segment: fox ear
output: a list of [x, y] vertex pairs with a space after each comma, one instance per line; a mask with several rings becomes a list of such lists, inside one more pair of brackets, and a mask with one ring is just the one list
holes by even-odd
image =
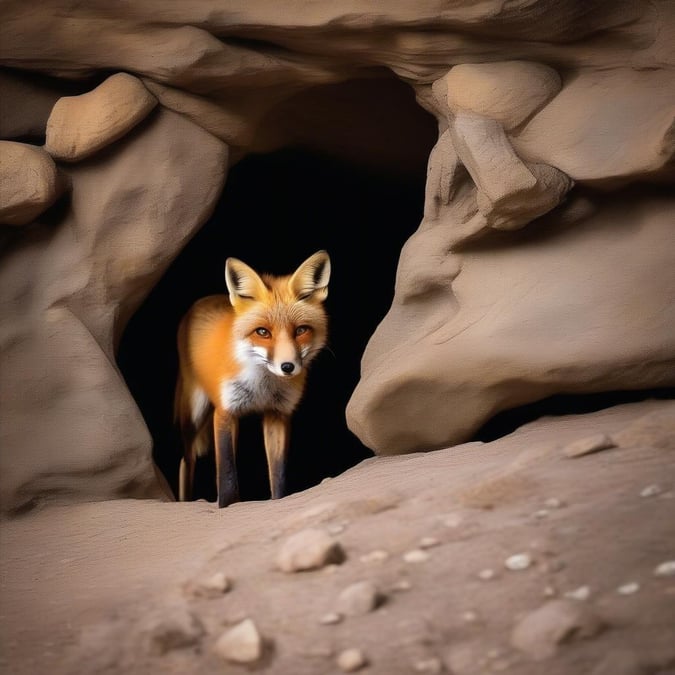
[[293, 274], [289, 282], [292, 291], [299, 300], [310, 300], [322, 302], [326, 299], [328, 291], [328, 286], [331, 270], [330, 260], [327, 252], [322, 250], [314, 254], [304, 261]]
[[236, 305], [237, 301], [246, 300], [256, 300], [261, 299], [264, 295], [266, 287], [263, 281], [257, 273], [250, 267], [241, 261], [235, 258], [227, 258], [225, 266], [225, 278], [232, 305]]

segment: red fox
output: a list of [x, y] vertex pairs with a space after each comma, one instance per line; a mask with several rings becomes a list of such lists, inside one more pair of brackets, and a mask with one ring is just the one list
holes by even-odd
[[208, 453], [212, 439], [215, 450], [218, 507], [222, 508], [238, 500], [239, 494], [235, 459], [239, 418], [250, 413], [263, 414], [263, 433], [272, 498], [284, 497], [286, 456], [288, 450], [291, 416], [301, 400], [309, 364], [326, 344], [328, 320], [323, 303], [327, 296], [331, 268], [328, 253], [320, 250], [302, 263], [292, 275], [279, 277], [260, 275], [240, 260], [228, 257], [225, 266], [225, 280], [229, 295], [212, 295], [197, 301], [182, 320], [178, 332], [179, 372], [175, 395], [175, 418], [180, 430], [184, 446], [179, 475], [179, 500], [186, 501], [192, 498], [196, 457]]

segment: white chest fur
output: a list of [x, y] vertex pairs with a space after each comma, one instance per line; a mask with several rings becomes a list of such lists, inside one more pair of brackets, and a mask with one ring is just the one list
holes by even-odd
[[265, 366], [256, 364], [247, 368], [236, 378], [223, 381], [221, 385], [221, 404], [223, 408], [237, 415], [270, 411], [276, 411], [289, 416], [298, 404], [302, 392], [288, 380], [282, 378], [271, 373]]

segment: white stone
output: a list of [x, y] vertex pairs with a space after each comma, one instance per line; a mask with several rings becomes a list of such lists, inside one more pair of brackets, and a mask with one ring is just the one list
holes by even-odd
[[367, 659], [361, 650], [354, 648], [346, 649], [339, 653], [336, 662], [339, 668], [344, 672], [354, 672], [366, 666], [368, 662]]
[[421, 549], [414, 549], [407, 552], [403, 555], [403, 560], [408, 563], [413, 563], [413, 564], [426, 562], [430, 558], [430, 554], [426, 551]]
[[337, 612], [331, 612], [324, 615], [318, 620], [321, 625], [334, 625], [340, 623], [343, 619], [343, 615]]
[[670, 560], [660, 564], [655, 568], [654, 573], [657, 576], [675, 576], [675, 560]]
[[277, 558], [277, 565], [280, 570], [289, 573], [317, 569], [329, 564], [343, 562], [344, 554], [340, 544], [322, 530], [309, 528], [301, 531], [288, 538], [279, 551]]
[[419, 547], [422, 549], [426, 549], [435, 547], [440, 545], [440, 541], [434, 537], [428, 536], [422, 538], [419, 543]]
[[246, 619], [223, 633], [214, 646], [214, 651], [227, 661], [244, 664], [257, 662], [262, 656], [263, 650], [263, 640], [254, 622], [250, 619]]
[[579, 601], [583, 601], [587, 600], [590, 596], [590, 586], [584, 585], [570, 591], [565, 592], [564, 595], [567, 598]]
[[640, 584], [636, 582], [630, 582], [617, 587], [617, 593], [621, 595], [630, 595], [634, 594], [640, 590]]
[[505, 560], [504, 565], [508, 570], [517, 571], [524, 570], [530, 567], [532, 563], [532, 557], [526, 553], [519, 553], [511, 556]]
[[492, 569], [487, 568], [482, 570], [478, 573], [478, 577], [482, 580], [490, 580], [494, 578], [495, 578], [496, 574], [494, 570]]
[[389, 558], [389, 553], [384, 550], [374, 550], [360, 557], [361, 562], [368, 563], [379, 563], [383, 562]]
[[656, 484], [650, 484], [640, 491], [640, 497], [647, 498], [659, 495], [662, 493], [662, 489], [660, 485]]

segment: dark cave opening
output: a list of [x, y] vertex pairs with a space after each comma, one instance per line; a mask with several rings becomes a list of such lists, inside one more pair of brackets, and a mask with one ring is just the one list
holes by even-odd
[[[156, 464], [176, 492], [178, 467], [181, 454], [180, 442], [172, 421], [177, 364], [176, 334], [179, 321], [196, 299], [214, 293], [225, 293], [224, 262], [229, 255], [239, 258], [257, 270], [285, 275], [318, 249], [328, 250], [333, 268], [326, 305], [330, 320], [329, 348], [324, 350], [311, 366], [305, 395], [293, 418], [288, 469], [289, 493], [305, 489], [320, 482], [326, 476], [335, 476], [373, 454], [347, 429], [343, 411], [358, 380], [361, 355], [371, 334], [391, 304], [397, 260], [403, 243], [417, 227], [422, 217], [425, 174], [386, 174], [302, 150], [286, 150], [264, 155], [251, 155], [232, 168], [214, 214], [178, 256], [128, 324], [118, 350], [118, 364], [152, 434]], [[254, 416], [241, 421], [237, 461], [242, 500], [267, 499], [269, 491], [260, 420]], [[215, 500], [212, 458], [197, 464], [197, 497]]]

